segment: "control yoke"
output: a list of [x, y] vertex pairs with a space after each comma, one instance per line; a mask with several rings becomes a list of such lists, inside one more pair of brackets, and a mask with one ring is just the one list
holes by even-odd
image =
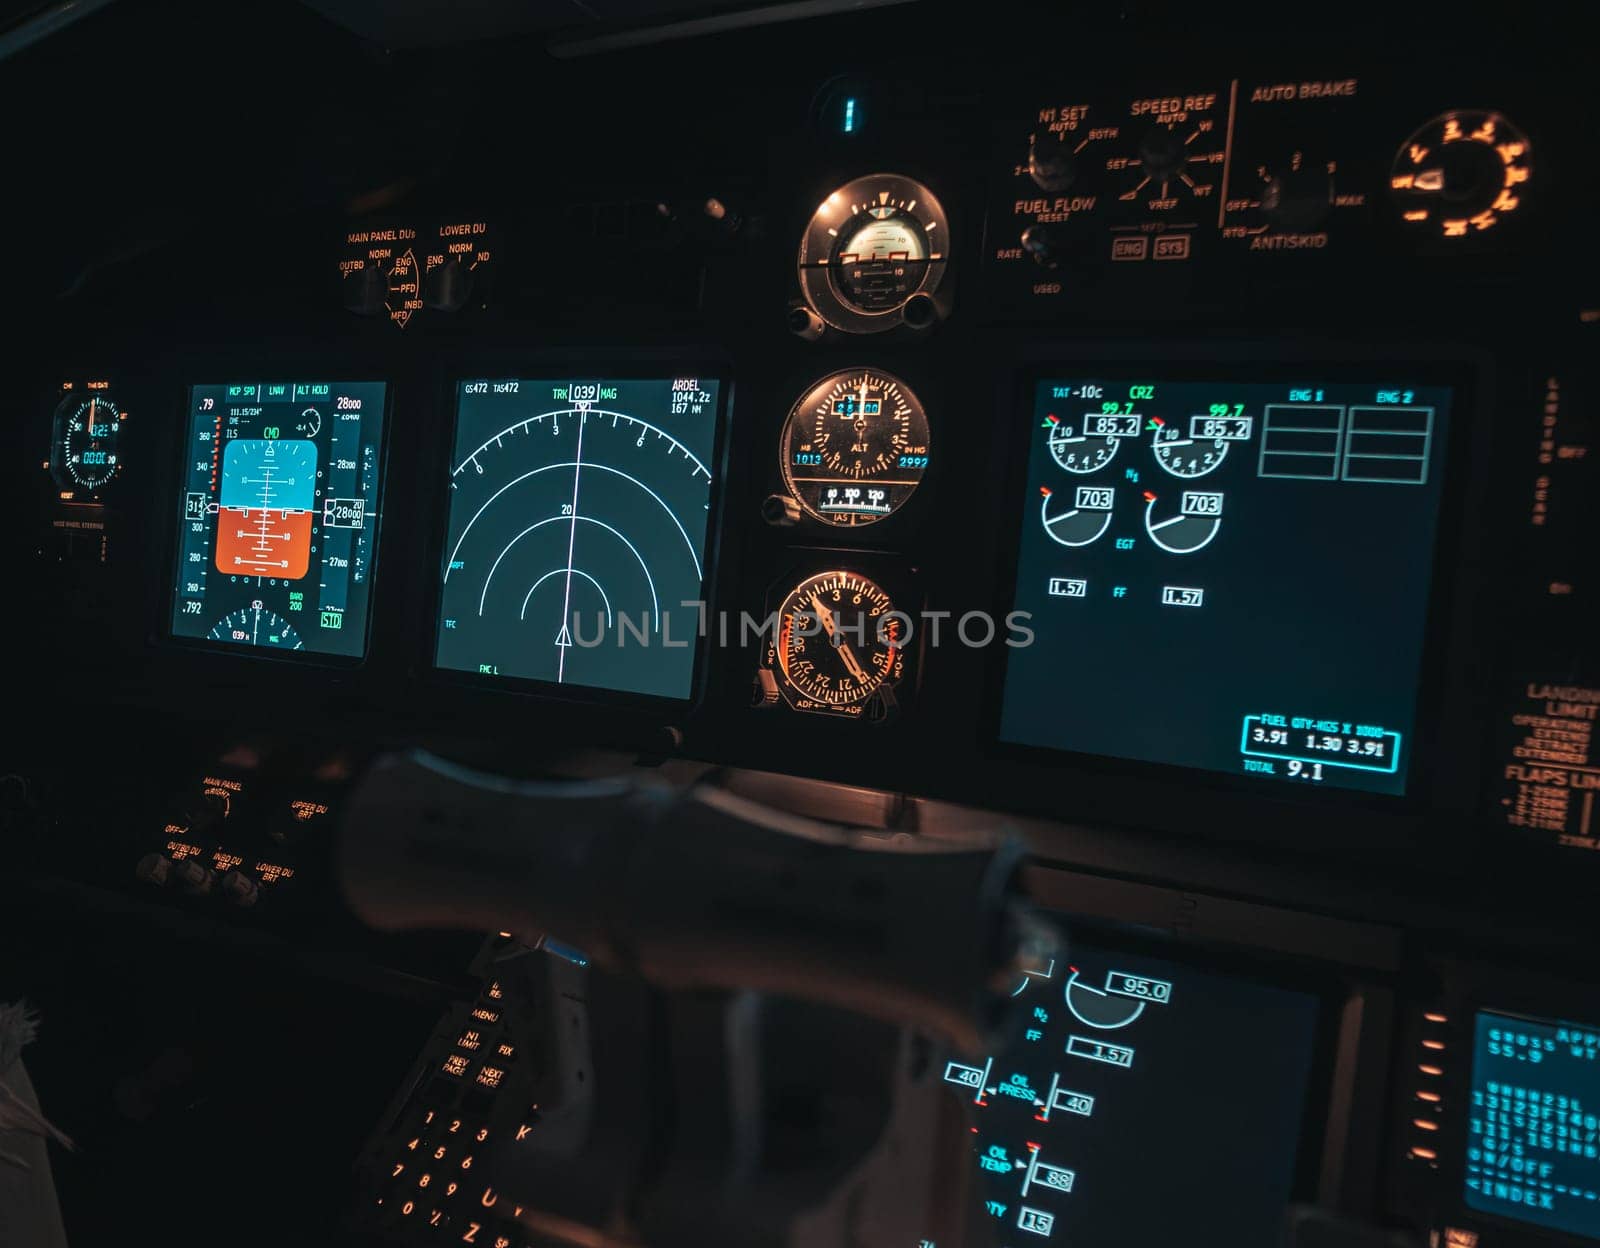
[[536, 1056], [536, 1126], [485, 1150], [483, 1172], [523, 1225], [550, 1243], [661, 1248], [834, 1248], [845, 1243], [988, 1245], [995, 1231], [971, 1195], [971, 1099], [950, 1094], [939, 1044], [977, 1053], [1000, 1024], [1023, 970], [1061, 956], [1053, 929], [1029, 911], [1016, 888], [1021, 846], [954, 850], [842, 830], [781, 812], [704, 784], [684, 789], [630, 779], [555, 783], [506, 780], [416, 753], [379, 760], [351, 797], [339, 858], [344, 890], [357, 914], [379, 929], [438, 927], [512, 932], [528, 945], [540, 937], [580, 949], [586, 961], [526, 955], [502, 966], [508, 1013], [522, 1006], [523, 1048]]

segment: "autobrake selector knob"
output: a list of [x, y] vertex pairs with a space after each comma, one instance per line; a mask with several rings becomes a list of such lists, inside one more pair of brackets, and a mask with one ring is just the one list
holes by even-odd
[[1295, 164], [1270, 176], [1261, 194], [1261, 214], [1273, 225], [1286, 228], [1307, 229], [1320, 224], [1327, 216], [1332, 206], [1333, 195], [1332, 178], [1324, 166]]

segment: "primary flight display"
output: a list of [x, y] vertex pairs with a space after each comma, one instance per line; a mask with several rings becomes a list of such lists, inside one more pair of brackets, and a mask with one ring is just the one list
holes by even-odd
[[308, 382], [200, 384], [191, 388], [185, 447], [184, 482], [171, 624], [174, 638], [356, 658], [365, 653], [370, 592], [383, 482], [382, 444], [386, 394], [384, 382]]
[[682, 700], [691, 695], [700, 626], [721, 382], [705, 378], [469, 380], [459, 384], [435, 659], [438, 667], [472, 674]]

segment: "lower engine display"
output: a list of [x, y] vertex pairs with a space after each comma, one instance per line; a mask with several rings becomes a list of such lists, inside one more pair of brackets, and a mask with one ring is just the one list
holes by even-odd
[[576, 380], [470, 380], [460, 384], [435, 662], [441, 669], [675, 699], [690, 697], [700, 625], [721, 383], [707, 378]]
[[173, 637], [357, 658], [364, 655], [383, 470], [382, 447], [386, 386], [380, 382], [255, 382], [192, 386], [185, 449], [184, 490], [172, 622]]
[[[1281, 1242], [1283, 1211], [1293, 1191], [1321, 1002], [1314, 996], [1195, 970], [1146, 957], [1101, 951], [1074, 942], [1071, 964], [1051, 963], [1023, 973], [1014, 991], [1022, 1015], [1008, 1048], [990, 1057], [948, 1062], [942, 1077], [976, 1105], [973, 1141], [985, 1212], [997, 1221], [995, 1243], [1133, 1244], [1271, 1248]], [[1238, 1030], [1248, 1020], [1248, 1043]]]
[[1009, 654], [999, 736], [1015, 744], [1397, 795], [1406, 792], [1451, 402], [1448, 387], [1382, 383], [1150, 379], [1088, 375], [1046, 379], [1037, 384], [1015, 596], [1016, 609], [1030, 613], [1035, 642]]

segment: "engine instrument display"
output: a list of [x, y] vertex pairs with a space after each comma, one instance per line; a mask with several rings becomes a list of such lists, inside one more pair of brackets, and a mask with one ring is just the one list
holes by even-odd
[[1393, 383], [1182, 379], [1154, 371], [1145, 378], [1092, 373], [1048, 378], [1036, 384], [1014, 606], [1030, 615], [1035, 640], [1008, 653], [999, 736], [1014, 744], [1211, 770], [1262, 779], [1402, 795], [1407, 784], [1452, 396], [1448, 387]]
[[930, 461], [928, 422], [920, 401], [902, 381], [878, 369], [843, 370], [822, 379], [803, 395], [788, 415], [781, 441], [781, 468], [785, 484], [807, 514], [833, 526], [851, 526], [872, 523], [897, 511], [919, 485]]
[[[1015, 987], [1018, 1021], [1001, 1050], [946, 1062], [941, 1079], [971, 1105], [973, 1164], [984, 1211], [1000, 1221], [995, 1242], [1093, 1244], [1273, 1245], [1280, 1242], [1284, 1207], [1291, 1201], [1322, 1002], [1315, 996], [1139, 955], [1103, 950], [1074, 942], [1071, 962], [1053, 961], [1023, 970]], [[1175, 1120], [1189, 1125], [1210, 1144], [1196, 1149], [1192, 1132], [1164, 1128]], [[1248, 1018], [1252, 1043], [1239, 1043], [1238, 1024]]]
[[53, 416], [49, 467], [53, 480], [65, 497], [92, 499], [115, 479], [122, 467], [119, 440], [124, 414], [104, 382], [91, 382], [80, 388], [75, 386], [63, 394]]
[[795, 710], [874, 720], [887, 719], [897, 708], [894, 689], [905, 674], [909, 621], [896, 610], [888, 594], [872, 580], [852, 571], [832, 570], [810, 575], [785, 596], [779, 608], [776, 632], [769, 638], [764, 666], [774, 679], [769, 688]]
[[927, 186], [899, 174], [881, 173], [859, 178], [832, 192], [815, 211], [802, 238], [797, 261], [800, 288], [807, 304], [828, 324], [847, 333], [876, 333], [902, 324], [904, 309], [913, 296], [937, 292], [943, 280], [950, 246], [948, 220], [936, 196]]
[[199, 384], [191, 387], [172, 623], [174, 638], [356, 658], [365, 654], [376, 537], [381, 511], [386, 384], [380, 382], [309, 382]]
[[1464, 1199], [1469, 1208], [1542, 1229], [1600, 1241], [1600, 1180], [1596, 1180], [1595, 1125], [1600, 1106], [1600, 1025], [1482, 1010], [1476, 1013], [1468, 1126], [1463, 1169]]
[[459, 384], [435, 662], [440, 669], [680, 700], [691, 697], [700, 626], [722, 382], [701, 378], [469, 380]]

